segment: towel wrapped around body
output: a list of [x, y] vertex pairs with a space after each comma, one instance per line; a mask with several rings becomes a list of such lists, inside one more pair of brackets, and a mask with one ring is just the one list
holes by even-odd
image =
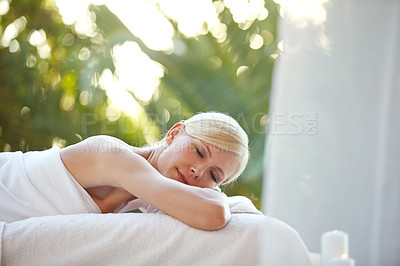
[[66, 214], [91, 213], [101, 213], [99, 208], [88, 194], [71, 175], [65, 167], [60, 156], [60, 149], [54, 146], [51, 150], [28, 152], [24, 153], [20, 152], [4, 152], [0, 153], [0, 221], [12, 222], [32, 217]]

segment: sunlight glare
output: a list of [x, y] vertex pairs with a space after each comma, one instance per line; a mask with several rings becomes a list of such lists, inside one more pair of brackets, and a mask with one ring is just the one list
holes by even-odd
[[284, 41], [282, 40], [278, 42], [277, 47], [279, 52], [282, 53], [283, 53], [284, 49]]
[[116, 107], [113, 103], [109, 103], [108, 107], [107, 107], [105, 112], [106, 116], [109, 121], [115, 121], [119, 119], [121, 114], [121, 110], [120, 110], [117, 105]]
[[232, 13], [233, 19], [239, 26], [240, 28], [244, 30], [250, 27], [255, 20], [259, 17], [262, 20], [266, 19], [268, 15], [268, 10], [265, 9], [264, 4], [264, 0], [224, 0], [225, 5], [230, 11]]
[[261, 48], [264, 43], [264, 41], [261, 35], [257, 34], [254, 34], [250, 36], [250, 48], [256, 50], [260, 48]]
[[79, 34], [86, 36], [94, 36], [96, 31], [96, 25], [94, 21], [94, 17], [89, 13], [88, 6], [93, 3], [94, 4], [101, 4], [103, 1], [89, 0], [55, 0], [60, 14], [62, 16], [63, 22], [67, 25], [73, 25], [75, 31]]
[[315, 44], [323, 50], [326, 55], [330, 55], [331, 47], [331, 42], [329, 38], [325, 33], [324, 28], [324, 24], [327, 18], [327, 13], [324, 5], [330, 1], [328, 0], [273, 0], [280, 5], [280, 11], [282, 15], [284, 14], [287, 18], [289, 20], [293, 23], [295, 27], [300, 28], [305, 28], [310, 25], [318, 29], [315, 39]]
[[192, 0], [183, 1], [179, 0], [159, 0], [155, 2], [157, 2], [160, 6], [166, 16], [177, 22], [179, 31], [187, 37], [189, 38], [198, 36], [198, 35], [207, 33], [208, 30], [204, 31], [204, 26], [205, 22], [209, 27], [215, 27], [219, 22], [217, 14], [217, 8], [222, 8], [218, 4], [214, 7], [211, 0], [202, 0], [204, 1]]
[[105, 90], [108, 97], [114, 106], [118, 107], [120, 109], [130, 117], [135, 117], [138, 115], [140, 106], [131, 94], [123, 88], [120, 85], [115, 79], [110, 69], [105, 69], [100, 76], [99, 80], [100, 86], [103, 90]]
[[90, 93], [86, 90], [85, 90], [81, 92], [79, 96], [79, 102], [83, 105], [85, 106], [88, 105], [92, 97], [91, 93]]
[[179, 56], [183, 56], [187, 52], [187, 48], [186, 44], [182, 41], [178, 39], [177, 39], [175, 40], [174, 41], [174, 46], [173, 53]]
[[29, 68], [33, 68], [36, 64], [37, 60], [35, 56], [33, 55], [29, 55], [27, 58], [26, 62], [26, 66]]
[[218, 22], [214, 27], [210, 28], [210, 30], [212, 34], [217, 40], [220, 43], [224, 41], [226, 39], [227, 35], [227, 27], [225, 24]]
[[68, 93], [64, 94], [60, 101], [60, 105], [61, 109], [67, 111], [71, 111], [75, 106], [75, 97], [71, 94]]
[[29, 43], [33, 46], [37, 48], [39, 56], [43, 59], [49, 58], [51, 55], [51, 48], [47, 40], [45, 31], [42, 29], [38, 29], [40, 30], [34, 30], [29, 34], [28, 39]]
[[36, 30], [32, 31], [28, 37], [28, 39], [29, 43], [33, 46], [39, 46], [43, 44], [46, 40], [46, 34], [44, 30], [42, 29], [38, 29], [40, 30]]
[[317, 26], [321, 25], [325, 22], [326, 18], [326, 11], [324, 6], [329, 0], [273, 0], [278, 4], [280, 4], [281, 8], [281, 12], [288, 16], [296, 25], [297, 27], [302, 28], [306, 27], [309, 22]]
[[236, 72], [236, 76], [238, 76], [247, 70], [248, 70], [248, 66], [240, 66], [237, 70]]
[[172, 51], [173, 47], [172, 39], [174, 32], [172, 25], [169, 22], [159, 11], [156, 6], [147, 1], [143, 0], [132, 1], [128, 0], [122, 0], [120, 1], [111, 1], [107, 2], [107, 6], [124, 24], [132, 33], [134, 35], [140, 38], [145, 44], [149, 48], [156, 51]]
[[212, 3], [215, 9], [218, 14], [222, 13], [225, 8], [225, 6], [223, 2], [221, 1], [215, 1]]
[[19, 42], [15, 39], [14, 39], [10, 42], [9, 47], [9, 49], [10, 53], [15, 53], [20, 51], [20, 47]]
[[0, 0], [0, 16], [7, 14], [7, 13], [9, 10], [9, 4], [7, 0]]
[[269, 11], [265, 8], [264, 7], [257, 17], [258, 20], [264, 20], [268, 17], [269, 13]]
[[84, 47], [80, 50], [80, 51], [78, 55], [78, 59], [82, 60], [80, 61], [85, 61], [89, 59], [90, 57], [90, 50], [88, 48]]
[[115, 72], [121, 87], [125, 88], [130, 91], [141, 101], [146, 102], [150, 101], [154, 92], [157, 88], [164, 74], [163, 67], [158, 63], [150, 59], [140, 48], [136, 42], [128, 41], [120, 45], [113, 46], [113, 55], [114, 63], [116, 67]]
[[52, 147], [56, 147], [63, 148], [66, 146], [66, 140], [58, 137], [54, 137], [52, 141]]
[[22, 16], [15, 20], [6, 27], [3, 33], [0, 41], [0, 45], [4, 47], [8, 47], [12, 40], [17, 37], [20, 32], [24, 30], [26, 26], [27, 20], [24, 16]]
[[[207, 0], [189, 0], [185, 1], [177, 0], [121, 0], [117, 1], [103, 0], [55, 0], [60, 13], [65, 24], [72, 25], [77, 34], [93, 37], [98, 31], [94, 21], [94, 15], [87, 9], [90, 4], [98, 5], [104, 4], [116, 15], [132, 34], [140, 39], [150, 49], [156, 51], [162, 51], [168, 54], [173, 52], [177, 55], [184, 55], [187, 50], [186, 44], [174, 38], [176, 33], [168, 19], [176, 22], [179, 32], [189, 38], [195, 38], [200, 35], [210, 32], [220, 43], [226, 40], [227, 34], [227, 26], [220, 21], [218, 17], [227, 7], [231, 13], [234, 20], [242, 30], [249, 28], [255, 20], [265, 20], [268, 16], [268, 11], [264, 6], [264, 0], [221, 0], [217, 1]], [[154, 93], [157, 89], [164, 74], [163, 66], [149, 58], [140, 48], [138, 44], [132, 41], [128, 41], [112, 47], [112, 55], [115, 68], [114, 74], [110, 69], [104, 70], [98, 79], [100, 87], [105, 91], [113, 106], [108, 109], [107, 113], [110, 120], [115, 107], [119, 108], [129, 116], [134, 117], [141, 114], [142, 110], [140, 103], [146, 104], [151, 100]], [[271, 42], [270, 38], [262, 33], [251, 35], [250, 44], [251, 49], [258, 49], [267, 42]], [[90, 56], [90, 50], [84, 48], [80, 50], [79, 60], [87, 60]], [[74, 41], [74, 35], [66, 34], [63, 39], [64, 45], [72, 45]], [[88, 95], [81, 93], [80, 101], [86, 104]], [[246, 65], [238, 69], [237, 76], [246, 70]], [[217, 61], [214, 67], [220, 67]], [[315, 13], [314, 17], [319, 17]]]

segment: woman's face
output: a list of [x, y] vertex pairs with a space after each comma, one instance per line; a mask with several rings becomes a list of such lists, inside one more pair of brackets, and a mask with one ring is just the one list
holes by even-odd
[[185, 184], [205, 188], [214, 188], [222, 183], [226, 179], [233, 174], [239, 163], [239, 159], [237, 155], [231, 152], [226, 151], [197, 139], [190, 136], [183, 131], [183, 124], [177, 124], [169, 131], [166, 140], [168, 145], [159, 156], [157, 163], [157, 170], [163, 175], [169, 178], [176, 180]]

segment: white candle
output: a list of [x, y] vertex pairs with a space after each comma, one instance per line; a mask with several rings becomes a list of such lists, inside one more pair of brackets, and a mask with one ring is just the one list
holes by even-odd
[[349, 258], [348, 259], [347, 254], [343, 254], [340, 258], [332, 258], [329, 263], [329, 266], [355, 266], [355, 262], [354, 259]]
[[336, 230], [324, 233], [321, 237], [321, 260], [322, 266], [328, 266], [331, 259], [340, 257], [343, 254], [348, 254], [348, 236], [349, 235], [344, 232]]

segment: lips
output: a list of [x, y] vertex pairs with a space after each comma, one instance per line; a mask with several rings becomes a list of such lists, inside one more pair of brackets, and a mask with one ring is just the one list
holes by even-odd
[[177, 171], [179, 179], [178, 181], [179, 181], [185, 184], [189, 185], [188, 181], [187, 180], [183, 174], [177, 169]]

